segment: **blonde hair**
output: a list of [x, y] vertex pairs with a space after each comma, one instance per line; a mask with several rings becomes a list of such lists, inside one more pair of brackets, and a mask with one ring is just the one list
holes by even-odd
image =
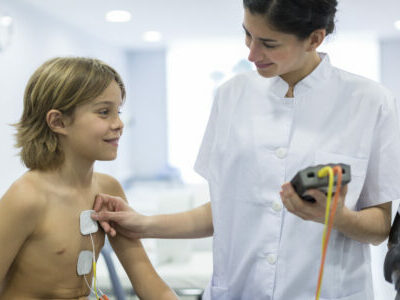
[[92, 100], [98, 96], [115, 80], [121, 89], [122, 98], [125, 98], [125, 87], [119, 74], [112, 68], [100, 60], [80, 57], [58, 57], [47, 61], [36, 70], [29, 80], [25, 90], [23, 112], [20, 121], [14, 125], [17, 129], [16, 140], [16, 147], [21, 148], [20, 156], [23, 163], [31, 170], [37, 169], [41, 170], [54, 169], [60, 166], [64, 160], [64, 155], [60, 145], [58, 135], [50, 129], [46, 121], [47, 112], [52, 109], [56, 109], [66, 115], [72, 116], [75, 108], [79, 105]]

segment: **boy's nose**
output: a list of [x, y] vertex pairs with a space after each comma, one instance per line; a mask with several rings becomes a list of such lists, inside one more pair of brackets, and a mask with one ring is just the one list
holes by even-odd
[[112, 126], [113, 131], [114, 130], [121, 130], [121, 132], [124, 127], [124, 124], [120, 117], [119, 118], [119, 114], [113, 123]]

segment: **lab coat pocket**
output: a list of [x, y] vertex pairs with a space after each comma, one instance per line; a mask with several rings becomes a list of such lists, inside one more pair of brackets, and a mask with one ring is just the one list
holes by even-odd
[[332, 163], [334, 164], [339, 163], [343, 163], [351, 166], [351, 180], [348, 186], [348, 190], [346, 195], [345, 204], [348, 208], [353, 210], [356, 209], [358, 200], [360, 196], [364, 183], [368, 164], [368, 160], [363, 158], [359, 158], [345, 155], [321, 151], [316, 151], [315, 156], [315, 165]]

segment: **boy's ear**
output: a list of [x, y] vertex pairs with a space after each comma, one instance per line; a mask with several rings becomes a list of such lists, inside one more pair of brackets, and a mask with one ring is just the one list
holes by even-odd
[[309, 37], [308, 51], [312, 51], [317, 49], [322, 43], [324, 40], [326, 36], [326, 30], [324, 29], [318, 29], [314, 31], [313, 31]]
[[49, 127], [53, 132], [58, 133], [64, 135], [66, 134], [66, 123], [65, 117], [61, 111], [54, 109], [52, 109], [46, 113], [46, 121]]

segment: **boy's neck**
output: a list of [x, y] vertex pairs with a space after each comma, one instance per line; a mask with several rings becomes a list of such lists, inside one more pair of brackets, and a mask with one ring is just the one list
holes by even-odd
[[58, 185], [67, 186], [71, 187], [73, 189], [86, 189], [92, 187], [93, 171], [93, 163], [87, 166], [73, 164], [66, 162], [60, 168], [48, 172], [49, 176], [53, 176], [53, 180], [58, 181]]

